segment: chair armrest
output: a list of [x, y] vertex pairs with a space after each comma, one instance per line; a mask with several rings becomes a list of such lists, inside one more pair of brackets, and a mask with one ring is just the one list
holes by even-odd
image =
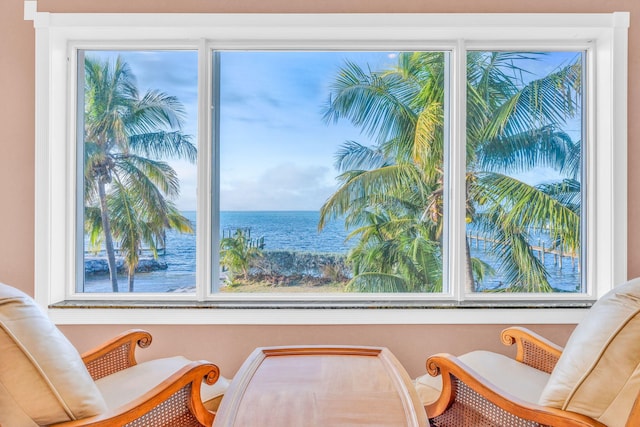
[[632, 408], [631, 412], [625, 425], [625, 427], [632, 427], [640, 425], [640, 393], [639, 393], [635, 400], [634, 405]]
[[540, 406], [534, 403], [524, 401], [503, 391], [482, 377], [474, 370], [454, 356], [447, 354], [437, 354], [427, 359], [427, 370], [430, 375], [435, 376], [441, 373], [443, 383], [441, 394], [437, 401], [425, 407], [433, 426], [466, 425], [526, 425], [523, 420], [530, 421], [544, 425], [560, 427], [579, 427], [592, 426], [605, 427], [602, 423], [583, 415], [554, 408]]
[[93, 349], [86, 352], [81, 355], [83, 361], [94, 381], [137, 364], [135, 357], [135, 353], [136, 345], [142, 348], [146, 348], [151, 344], [152, 338], [150, 333], [146, 331], [137, 329], [133, 329], [124, 332], [105, 343]]
[[174, 426], [189, 427], [211, 426], [215, 415], [204, 407], [200, 393], [202, 381], [210, 385], [214, 384], [219, 378], [219, 368], [214, 364], [203, 361], [194, 361], [185, 366], [154, 388], [137, 399], [115, 410], [96, 416], [84, 419], [56, 424], [49, 427], [77, 427], [81, 426], [104, 427], [120, 426], [139, 427], [151, 426], [156, 427], [170, 427]]
[[510, 327], [502, 331], [501, 336], [501, 340], [503, 344], [508, 345], [516, 344], [517, 351], [516, 360], [527, 365], [547, 373], [551, 373], [562, 353], [563, 348], [534, 332], [528, 329], [520, 327]]

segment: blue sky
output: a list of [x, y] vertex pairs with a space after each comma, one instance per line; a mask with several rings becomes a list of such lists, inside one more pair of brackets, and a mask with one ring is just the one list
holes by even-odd
[[347, 123], [327, 124], [322, 119], [322, 107], [328, 100], [330, 83], [347, 58], [358, 63], [384, 66], [393, 62], [393, 54], [386, 53], [234, 52], [223, 52], [221, 56], [221, 122], [220, 126], [221, 210], [317, 210], [338, 186], [334, 178], [339, 174], [333, 167], [335, 153], [340, 145], [347, 140], [367, 141], [366, 137]]
[[[357, 140], [364, 143], [368, 140], [347, 122], [327, 125], [323, 120], [321, 109], [328, 98], [330, 81], [346, 59], [379, 68], [393, 63], [393, 54], [381, 52], [266, 53], [248, 52], [223, 52], [222, 57], [221, 74], [220, 173], [221, 210], [317, 210], [337, 188], [334, 155], [340, 144], [347, 140]], [[135, 75], [141, 92], [150, 89], [157, 89], [178, 97], [185, 107], [186, 115], [183, 132], [197, 137], [197, 53], [193, 51], [91, 51], [86, 54], [112, 60], [119, 55], [130, 65]], [[196, 210], [196, 166], [183, 161], [171, 161], [181, 180], [181, 197], [177, 204], [183, 210]]]
[[[368, 144], [368, 138], [345, 121], [328, 124], [322, 120], [322, 108], [329, 96], [329, 87], [339, 68], [347, 59], [375, 70], [383, 69], [393, 64], [395, 55], [388, 52], [234, 52], [221, 52], [220, 133], [220, 194], [222, 210], [317, 210], [336, 189], [334, 156], [339, 146], [348, 139]], [[151, 89], [158, 89], [176, 97], [184, 104], [186, 115], [183, 131], [197, 139], [197, 51], [132, 51], [110, 52], [87, 52], [88, 55], [114, 59], [118, 54], [132, 67], [141, 92]], [[181, 210], [195, 210], [196, 190], [196, 166], [182, 161], [171, 161], [181, 180], [181, 198], [176, 202]], [[538, 74], [547, 73], [576, 53], [555, 53], [536, 63], [532, 68]]]

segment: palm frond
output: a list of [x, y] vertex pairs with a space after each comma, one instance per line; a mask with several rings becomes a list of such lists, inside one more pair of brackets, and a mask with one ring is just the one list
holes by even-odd
[[496, 274], [496, 270], [488, 263], [476, 257], [471, 257], [471, 265], [473, 273], [475, 279], [478, 283], [482, 283], [485, 279]]
[[580, 216], [574, 207], [569, 207], [563, 204], [559, 199], [548, 194], [537, 187], [533, 187], [509, 176], [489, 173], [484, 173], [478, 176], [477, 187], [472, 190], [476, 194], [479, 190], [491, 199], [490, 209], [497, 209], [504, 210], [504, 215], [499, 219], [510, 227], [530, 228], [548, 231], [552, 239], [561, 237], [565, 251], [570, 252], [578, 251], [580, 243]]
[[575, 213], [579, 217], [581, 213], [582, 195], [581, 185], [579, 181], [569, 179], [565, 179], [560, 182], [545, 184], [541, 184], [535, 187], [544, 193], [555, 199], [563, 206]]
[[142, 243], [141, 225], [143, 221], [136, 209], [136, 201], [135, 197], [123, 183], [116, 179], [113, 184], [113, 189], [108, 200], [109, 212], [114, 238], [119, 242], [120, 249], [126, 262], [129, 267], [135, 268], [139, 261], [139, 253]]
[[381, 142], [401, 134], [410, 137], [417, 115], [409, 106], [408, 102], [413, 98], [419, 88], [402, 79], [396, 73], [382, 76], [375, 73], [367, 73], [359, 66], [348, 61], [341, 70], [332, 87], [332, 94], [325, 108], [324, 119], [328, 122], [335, 122], [342, 118], [348, 119], [354, 126], [362, 128], [365, 133]]
[[84, 211], [84, 229], [89, 238], [89, 250], [95, 252], [99, 251], [101, 245], [103, 240], [103, 231], [101, 213], [100, 208], [92, 206], [85, 206]]
[[388, 274], [373, 272], [367, 272], [356, 276], [347, 283], [347, 289], [353, 291], [359, 292], [380, 293], [391, 293], [406, 292], [406, 280], [402, 277], [398, 275]]
[[490, 140], [502, 135], [508, 136], [524, 132], [531, 128], [538, 128], [551, 125], [564, 123], [578, 111], [580, 87], [576, 86], [580, 84], [580, 64], [575, 63], [569, 65], [558, 71], [531, 82], [513, 94], [513, 96], [496, 108], [485, 128], [483, 139]]
[[137, 191], [142, 191], [143, 195], [151, 192], [156, 193], [160, 192], [173, 200], [178, 197], [180, 192], [180, 184], [178, 176], [174, 169], [167, 163], [163, 161], [158, 161], [148, 158], [135, 155], [125, 155], [123, 156], [113, 156], [117, 159], [116, 166], [117, 170], [127, 175], [128, 185], [137, 187]]
[[498, 234], [498, 244], [494, 244], [497, 254], [502, 261], [499, 268], [506, 279], [508, 285], [501, 289], [514, 292], [533, 292], [540, 293], [553, 291], [548, 282], [548, 274], [544, 265], [536, 256], [532, 248], [526, 235], [520, 231], [504, 227]]
[[415, 134], [413, 143], [412, 158], [415, 163], [420, 166], [426, 175], [428, 180], [437, 180], [442, 173], [441, 171], [444, 160], [444, 144], [442, 143], [444, 119], [443, 108], [442, 104], [436, 102], [427, 105], [420, 113], [418, 117], [415, 129]]
[[140, 133], [148, 133], [153, 132], [160, 127], [168, 129], [173, 129], [180, 130], [185, 116], [184, 106], [176, 97], [157, 90], [150, 90], [145, 93], [143, 97], [136, 102], [129, 111], [126, 122], [128, 127], [129, 133], [135, 134]]
[[355, 176], [339, 188], [321, 207], [319, 229], [323, 228], [326, 221], [341, 216], [350, 210], [355, 200], [361, 200], [374, 194], [391, 194], [395, 192], [420, 191], [424, 189], [419, 184], [421, 180], [420, 172], [411, 164], [399, 164], [387, 166], [370, 171], [365, 171]]
[[478, 169], [488, 171], [499, 171], [520, 172], [530, 170], [536, 167], [550, 167], [558, 171], [563, 171], [567, 162], [574, 161], [571, 156], [580, 155], [579, 151], [572, 150], [573, 144], [569, 135], [561, 131], [557, 131], [552, 125], [541, 128], [529, 129], [521, 133], [509, 136], [502, 135], [484, 143], [478, 147], [477, 164]]
[[349, 171], [355, 169], [375, 169], [389, 164], [386, 158], [378, 149], [366, 146], [354, 141], [345, 141], [339, 148], [335, 155], [335, 166], [338, 171]]
[[131, 152], [140, 154], [157, 159], [165, 159], [169, 158], [176, 159], [186, 159], [193, 164], [197, 159], [197, 148], [192, 142], [192, 138], [177, 131], [172, 132], [157, 131], [141, 134], [134, 134], [129, 136], [129, 147]]

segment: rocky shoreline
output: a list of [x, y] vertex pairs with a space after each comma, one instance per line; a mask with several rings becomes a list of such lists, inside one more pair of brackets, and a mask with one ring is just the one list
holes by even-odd
[[[109, 269], [107, 259], [103, 257], [85, 257], [84, 263], [85, 275], [101, 275], [109, 273]], [[149, 272], [168, 269], [168, 265], [166, 262], [150, 257], [141, 257], [135, 271], [138, 273], [143, 272]], [[117, 256], [116, 263], [119, 274], [126, 274], [125, 263], [123, 258]]]
[[262, 257], [256, 258], [251, 262], [251, 274], [261, 274], [272, 275], [293, 276], [300, 275], [314, 277], [326, 277], [330, 276], [351, 277], [351, 272], [346, 263], [346, 256], [342, 254], [289, 251], [276, 250], [265, 250]]
[[[341, 254], [283, 251], [267, 251], [263, 251], [263, 256], [251, 261], [251, 274], [294, 276], [300, 275], [314, 277], [325, 277], [330, 276], [349, 277], [351, 273], [345, 262], [345, 255]], [[86, 256], [84, 262], [85, 276], [107, 275], [109, 272], [107, 259], [103, 256]], [[157, 259], [149, 256], [140, 258], [139, 264], [136, 268], [136, 273], [166, 270], [170, 267], [161, 257]], [[117, 257], [116, 262], [119, 274], [126, 274], [125, 263], [123, 257]]]

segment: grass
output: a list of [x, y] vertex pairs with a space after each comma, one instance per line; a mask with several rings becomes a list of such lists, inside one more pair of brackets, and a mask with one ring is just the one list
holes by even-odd
[[224, 293], [323, 293], [340, 293], [347, 292], [345, 289], [346, 281], [331, 281], [324, 279], [305, 276], [275, 276], [273, 277], [251, 277], [247, 280], [236, 280], [232, 283], [220, 288], [220, 291]]

